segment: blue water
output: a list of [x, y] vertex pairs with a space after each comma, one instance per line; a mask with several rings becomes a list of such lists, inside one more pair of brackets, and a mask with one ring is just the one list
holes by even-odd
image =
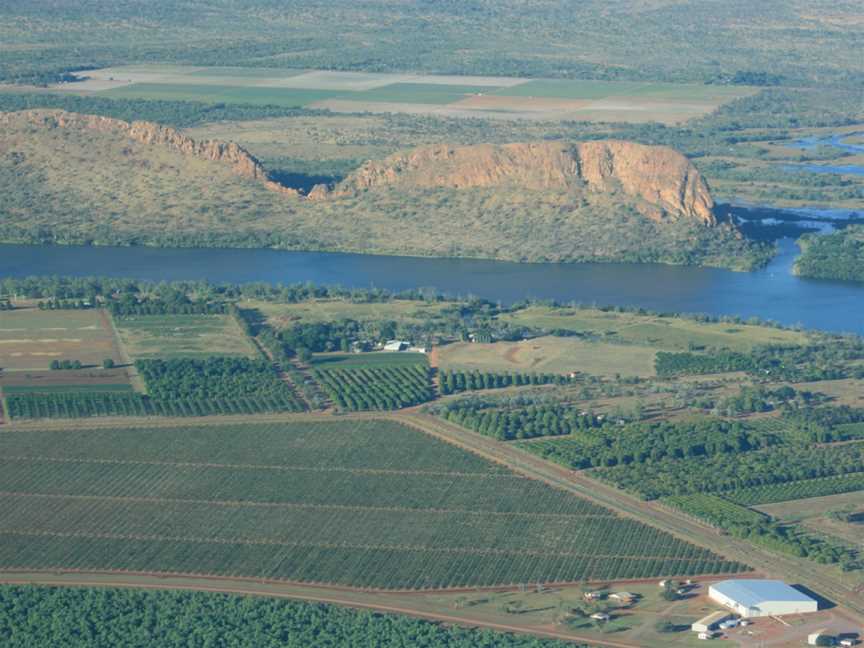
[[414, 288], [431, 288], [455, 296], [478, 296], [507, 304], [531, 298], [602, 305], [624, 305], [660, 311], [761, 317], [788, 325], [800, 324], [808, 328], [864, 334], [864, 285], [836, 281], [801, 279], [789, 272], [799, 250], [790, 239], [780, 241], [780, 253], [766, 269], [751, 273], [736, 273], [728, 270], [647, 264], [529, 264], [463, 259], [436, 259], [311, 252], [292, 252], [262, 249], [173, 249], [167, 248], [0, 245], [0, 276], [57, 275], [126, 277], [153, 280], [203, 280], [236, 283], [261, 281], [276, 284], [309, 282], [350, 287], [377, 287], [396, 291]]
[[792, 143], [786, 145], [787, 147], [808, 150], [812, 150], [822, 146], [831, 147], [851, 153], [864, 153], [864, 145], [849, 143], [847, 140], [853, 137], [864, 135], [862, 132], [837, 134], [826, 137], [810, 137], [799, 139]]
[[784, 165], [784, 169], [791, 172], [807, 172], [823, 174], [854, 175], [859, 175], [864, 176], [864, 166], [856, 165], [825, 165], [806, 164], [802, 165]]

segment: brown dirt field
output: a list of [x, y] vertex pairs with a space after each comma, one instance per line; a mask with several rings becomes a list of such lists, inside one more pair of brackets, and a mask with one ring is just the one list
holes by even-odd
[[42, 387], [75, 385], [86, 386], [129, 383], [129, 378], [125, 368], [118, 368], [110, 370], [94, 369], [53, 371], [19, 371], [0, 374], [0, 387], [7, 386], [27, 386]]

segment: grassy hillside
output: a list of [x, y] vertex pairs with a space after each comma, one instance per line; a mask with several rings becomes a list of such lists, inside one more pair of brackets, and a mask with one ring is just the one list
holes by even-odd
[[37, 128], [24, 119], [11, 122], [2, 135], [4, 154], [0, 159], [0, 188], [4, 196], [0, 237], [5, 241], [200, 246], [273, 246], [292, 249], [320, 249], [422, 256], [458, 256], [528, 261], [626, 260], [718, 265], [747, 269], [764, 258], [764, 253], [725, 228], [709, 228], [683, 221], [656, 223], [637, 213], [624, 198], [611, 194], [571, 194], [564, 192], [493, 188], [464, 191], [452, 189], [380, 190], [357, 196], [308, 203], [270, 191], [258, 182], [236, 176], [228, 165], [183, 155], [160, 146], [140, 144], [117, 134], [67, 128]]
[[97, 6], [87, 0], [12, 0], [0, 6], [0, 77], [41, 79], [74, 66], [103, 66], [128, 62], [173, 62], [198, 65], [348, 69], [372, 71], [408, 70], [512, 75], [671, 80], [766, 81], [777, 75], [793, 81], [855, 78], [864, 72], [860, 51], [861, 3], [823, 0], [731, 0], [727, 2], [673, 2], [669, 0], [641, 0], [634, 2], [544, 0], [528, 3], [517, 0], [486, 0], [394, 3], [381, 0], [304, 0], [302, 10], [286, 11], [284, 2], [264, 0], [240, 3], [229, 0], [175, 2], [123, 0]]

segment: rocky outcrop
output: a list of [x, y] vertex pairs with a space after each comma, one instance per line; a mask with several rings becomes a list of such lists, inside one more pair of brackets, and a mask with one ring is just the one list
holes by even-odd
[[669, 147], [649, 146], [624, 141], [604, 140], [584, 143], [526, 143], [499, 145], [452, 146], [440, 145], [425, 147], [393, 155], [383, 160], [368, 162], [331, 190], [318, 186], [308, 197], [314, 200], [353, 195], [381, 187], [412, 188], [450, 188], [505, 187], [523, 190], [585, 192], [608, 194], [620, 192], [642, 213], [656, 221], [666, 217], [688, 219], [715, 226], [714, 203], [706, 182], [686, 157]]
[[183, 155], [229, 165], [237, 175], [263, 183], [268, 189], [293, 196], [300, 196], [299, 192], [272, 181], [267, 172], [258, 160], [238, 144], [211, 140], [197, 141], [172, 128], [146, 121], [127, 122], [122, 120], [95, 115], [72, 113], [60, 110], [33, 110], [17, 113], [0, 113], [0, 126], [25, 120], [30, 124], [43, 128], [55, 128], [88, 130], [121, 135], [141, 144], [163, 147]]

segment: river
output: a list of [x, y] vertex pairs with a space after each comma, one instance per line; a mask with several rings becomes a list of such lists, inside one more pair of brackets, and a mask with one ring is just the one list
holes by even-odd
[[864, 334], [864, 286], [845, 282], [805, 279], [790, 274], [797, 250], [793, 241], [786, 239], [780, 241], [780, 253], [766, 269], [748, 274], [719, 269], [658, 265], [589, 263], [581, 264], [529, 264], [463, 259], [436, 259], [311, 252], [293, 252], [263, 249], [172, 249], [168, 248], [0, 245], [0, 277], [42, 275], [105, 276], [160, 280], [207, 280], [214, 283], [266, 282], [283, 284], [308, 282], [349, 287], [375, 287], [392, 290], [426, 287], [457, 296], [477, 296], [506, 303], [532, 298], [603, 305], [638, 306], [658, 311], [754, 316], [788, 325], [800, 324], [808, 328]]

